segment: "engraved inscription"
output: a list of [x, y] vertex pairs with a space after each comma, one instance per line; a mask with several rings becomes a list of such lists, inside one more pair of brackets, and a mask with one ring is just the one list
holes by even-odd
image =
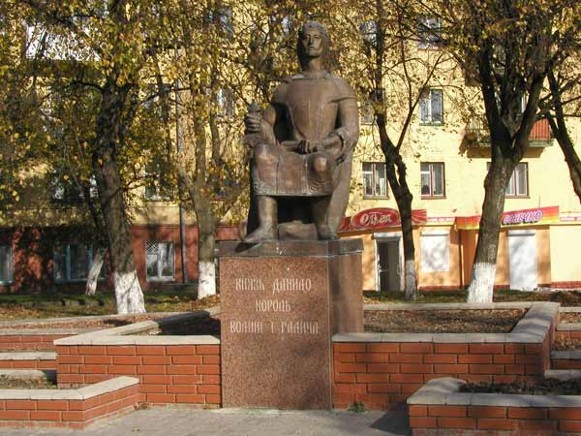
[[230, 321], [230, 333], [240, 333], [261, 334], [264, 332], [264, 323], [261, 321]]
[[[265, 313], [293, 314], [293, 294], [306, 294], [313, 290], [313, 283], [311, 278], [282, 277], [276, 278], [272, 281], [264, 281], [260, 278], [253, 277], [235, 278], [235, 291], [252, 292], [251, 300], [254, 304], [254, 312], [259, 313]], [[266, 319], [258, 321], [243, 321], [235, 320], [229, 321], [229, 332], [235, 334], [256, 334], [261, 335], [267, 333], [278, 335], [317, 335], [321, 333], [319, 322], [300, 319], [296, 320], [296, 316], [292, 316], [293, 320], [284, 320], [270, 321]], [[274, 295], [287, 293], [287, 299], [268, 298], [269, 294]]]
[[260, 299], [255, 301], [256, 312], [291, 312], [291, 306], [287, 300]]
[[265, 287], [261, 279], [259, 278], [235, 278], [235, 291], [264, 291]]
[[312, 282], [310, 278], [279, 278], [275, 279], [272, 285], [272, 290], [273, 294], [283, 292], [309, 292], [312, 288]]
[[314, 335], [319, 334], [319, 323], [310, 321], [283, 321], [280, 323], [281, 327], [281, 334], [306, 335]]

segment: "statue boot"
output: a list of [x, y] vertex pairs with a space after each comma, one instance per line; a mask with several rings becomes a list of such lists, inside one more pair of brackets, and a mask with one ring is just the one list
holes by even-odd
[[243, 241], [250, 244], [254, 244], [266, 241], [278, 239], [277, 220], [277, 202], [273, 197], [267, 196], [257, 196], [257, 204], [259, 227], [245, 237]]
[[326, 196], [324, 197], [320, 197], [313, 199], [311, 205], [312, 209], [313, 221], [315, 225], [317, 233], [317, 238], [320, 240], [330, 240], [337, 239], [337, 235], [329, 225], [328, 220], [328, 213], [331, 196]]

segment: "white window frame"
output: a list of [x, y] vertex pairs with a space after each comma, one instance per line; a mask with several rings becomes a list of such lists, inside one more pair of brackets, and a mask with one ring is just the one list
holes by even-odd
[[[530, 198], [529, 175], [528, 166], [528, 162], [519, 162], [516, 166], [512, 173], [506, 188], [505, 193], [505, 197], [510, 198], [518, 199], [519, 198]], [[521, 182], [521, 180], [518, 176], [521, 171], [524, 171], [524, 186]], [[487, 164], [487, 172], [490, 167], [490, 161]]]
[[[362, 162], [363, 193], [364, 198], [368, 199], [375, 198], [389, 198], [389, 190], [387, 177], [386, 164], [385, 162]], [[379, 168], [383, 168], [383, 182], [380, 172]], [[370, 187], [372, 192], [368, 193], [367, 187]], [[381, 185], [383, 185], [383, 192], [381, 192]]]
[[[420, 162], [420, 184], [421, 196], [423, 199], [436, 198], [445, 198], [446, 194], [446, 188], [445, 165], [443, 162]], [[434, 193], [436, 186], [437, 186], [436, 181], [437, 173], [434, 169], [435, 165], [441, 166], [441, 179], [442, 193], [440, 194]], [[428, 185], [423, 183], [424, 176], [428, 176], [429, 181]]]
[[163, 172], [159, 169], [155, 171], [149, 171], [146, 169], [144, 177], [146, 182], [143, 188], [143, 194], [146, 201], [172, 201], [172, 196], [168, 193], [169, 189], [164, 189]]
[[450, 271], [450, 233], [446, 230], [432, 230], [423, 232], [420, 236], [421, 254], [421, 264], [422, 272], [446, 272]]
[[419, 39], [418, 44], [418, 48], [423, 49], [439, 49], [442, 38], [441, 31], [442, 33], [442, 26], [441, 19], [437, 17], [423, 16], [419, 18], [418, 27], [418, 35]]
[[[443, 90], [438, 88], [430, 88], [425, 90], [420, 97], [419, 105], [420, 109], [420, 123], [423, 125], [442, 125], [444, 122], [444, 97]], [[437, 102], [439, 98], [440, 103], [439, 112], [437, 109]]]
[[[525, 162], [519, 162], [515, 168], [508, 183], [505, 193], [505, 197], [516, 198], [529, 198], [529, 191], [528, 164]], [[523, 182], [522, 177], [524, 177], [524, 184]], [[519, 173], [524, 172], [524, 175]]]
[[[92, 246], [79, 243], [74, 243], [70, 244], [66, 244], [56, 248], [53, 252], [53, 269], [54, 279], [56, 283], [60, 283], [83, 282], [87, 280], [95, 255], [95, 251]], [[73, 246], [83, 247], [86, 251], [86, 268], [85, 275], [78, 277], [72, 277], [73, 269], [71, 252]], [[58, 260], [59, 255], [64, 257], [64, 271], [60, 271], [60, 266]], [[102, 268], [99, 275], [98, 280], [103, 280], [105, 276], [104, 273], [104, 268]], [[59, 277], [59, 273], [61, 273], [62, 277]], [[62, 253], [58, 251], [62, 249]]]
[[[61, 174], [53, 173], [50, 183], [51, 193], [51, 200], [58, 203], [67, 204], [75, 204], [82, 203], [84, 199], [84, 192], [76, 186], [74, 180], [66, 179]], [[98, 195], [97, 183], [95, 175], [91, 175], [89, 182], [89, 195], [90, 199], [96, 199]]]
[[13, 254], [12, 247], [6, 244], [2, 244], [0, 247], [0, 253], [2, 253], [2, 256], [0, 256], [0, 262], [6, 262], [6, 267], [7, 275], [4, 277], [0, 276], [0, 284], [4, 285], [12, 283], [13, 279]]
[[[145, 246], [146, 268], [146, 279], [148, 282], [159, 281], [175, 281], [175, 245], [173, 241], [146, 241]], [[163, 247], [167, 247], [167, 259], [171, 259], [171, 275], [163, 275], [164, 269], [164, 254], [161, 249]], [[149, 267], [149, 255], [156, 256], [156, 263], [157, 275], [150, 274]]]

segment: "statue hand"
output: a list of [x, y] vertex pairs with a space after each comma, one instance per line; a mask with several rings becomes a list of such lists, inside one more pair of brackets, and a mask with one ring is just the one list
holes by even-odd
[[249, 112], [251, 113], [247, 113], [244, 119], [245, 129], [246, 134], [256, 133], [260, 133], [262, 130], [262, 114], [254, 112]]
[[320, 143], [319, 141], [311, 141], [306, 139], [302, 139], [299, 143], [297, 148], [299, 152], [299, 153], [306, 154], [310, 154], [315, 152], [318, 151]]

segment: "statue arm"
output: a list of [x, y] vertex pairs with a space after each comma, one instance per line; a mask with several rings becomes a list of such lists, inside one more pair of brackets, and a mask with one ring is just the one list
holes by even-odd
[[[252, 136], [258, 134], [261, 138], [260, 142], [271, 144], [276, 144], [277, 142], [274, 132], [274, 125], [276, 121], [276, 109], [271, 105], [269, 105], [262, 114], [257, 110], [248, 112], [244, 119], [245, 127], [245, 135]], [[251, 143], [254, 141], [248, 141]]]
[[346, 155], [351, 151], [357, 142], [359, 135], [359, 119], [357, 103], [355, 98], [346, 98], [339, 102], [339, 112], [338, 116], [339, 120], [339, 126], [333, 133], [340, 138], [341, 144], [341, 149], [339, 155], [339, 160], [343, 160]]
[[261, 132], [264, 137], [265, 141], [269, 144], [276, 144], [277, 140], [274, 133], [274, 126], [276, 122], [277, 118], [277, 111], [273, 105], [269, 104], [265, 110], [262, 117], [261, 124]]

